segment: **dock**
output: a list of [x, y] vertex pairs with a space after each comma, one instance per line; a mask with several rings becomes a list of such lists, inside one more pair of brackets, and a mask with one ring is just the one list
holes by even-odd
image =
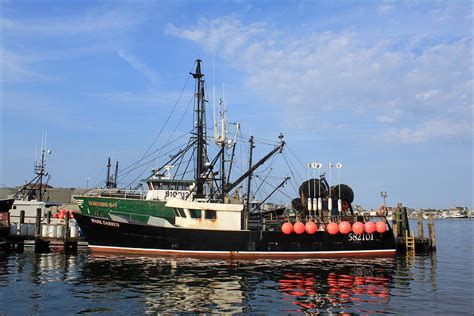
[[410, 229], [408, 218], [407, 209], [401, 205], [403, 203], [398, 203], [394, 213], [392, 215], [392, 226], [396, 241], [398, 253], [428, 253], [436, 251], [436, 240], [433, 214], [430, 214], [427, 225], [428, 229], [428, 237], [424, 237], [423, 221], [422, 210], [418, 211], [417, 225], [418, 233], [416, 237], [414, 231]]
[[52, 250], [57, 249], [67, 252], [76, 252], [79, 247], [83, 247], [88, 245], [83, 238], [79, 236], [79, 228], [71, 223], [68, 212], [65, 216], [63, 220], [55, 220], [53, 224], [50, 212], [46, 217], [42, 217], [41, 209], [38, 209], [33, 223], [31, 218], [25, 218], [24, 210], [20, 212], [20, 217], [13, 221], [9, 213], [8, 220], [9, 232], [8, 236], [0, 239], [0, 247], [7, 251], [23, 252], [25, 247], [34, 247], [34, 252], [48, 252]]

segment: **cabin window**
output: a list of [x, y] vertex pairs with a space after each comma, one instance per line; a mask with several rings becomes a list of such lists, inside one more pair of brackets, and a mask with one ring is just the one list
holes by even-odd
[[201, 218], [201, 210], [190, 209], [189, 211], [190, 213], [191, 218], [196, 218], [194, 219]]
[[15, 205], [14, 204], [13, 209], [17, 209], [17, 206]]
[[179, 208], [177, 209], [181, 217], [186, 217], [186, 215], [183, 209], [181, 208]]
[[153, 186], [155, 190], [161, 190], [163, 186], [161, 183], [153, 183]]
[[181, 216], [177, 208], [173, 208], [175, 215], [175, 216], [180, 217], [181, 217]]
[[216, 211], [214, 210], [206, 210], [205, 213], [205, 218], [211, 220], [215, 220], [216, 218]]

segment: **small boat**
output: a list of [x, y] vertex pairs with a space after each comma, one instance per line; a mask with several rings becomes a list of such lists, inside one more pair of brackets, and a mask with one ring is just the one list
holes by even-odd
[[[225, 134], [215, 138], [222, 148], [215, 160], [207, 161], [204, 86], [201, 70], [201, 60], [196, 60], [196, 72], [192, 74], [196, 82], [196, 108], [197, 122], [194, 133], [195, 155], [195, 178], [187, 190], [185, 197], [171, 197], [161, 202], [163, 207], [173, 213], [173, 221], [166, 217], [149, 215], [146, 223], [135, 220], [126, 214], [115, 213], [108, 217], [81, 213], [74, 216], [92, 251], [105, 252], [143, 253], [178, 256], [199, 256], [233, 258], [297, 258], [347, 256], [385, 256], [395, 254], [396, 248], [394, 234], [385, 216], [377, 214], [373, 216], [359, 216], [353, 213], [351, 204], [355, 195], [349, 186], [342, 184], [330, 187], [323, 176], [305, 181], [299, 188], [300, 200], [295, 209], [286, 210], [271, 204], [262, 207], [267, 198], [260, 202], [251, 203], [250, 182], [254, 171], [270, 157], [284, 148], [283, 134], [274, 149], [256, 163], [252, 164], [253, 137], [250, 137], [250, 154], [248, 170], [236, 180], [229, 182], [225, 169], [225, 151], [229, 143], [225, 138]], [[244, 178], [248, 181], [246, 199], [232, 198], [230, 194]], [[212, 170], [220, 156], [221, 162], [220, 172]], [[286, 178], [275, 190], [285, 185]], [[332, 207], [333, 199], [337, 204], [337, 208]], [[252, 205], [260, 205], [257, 210]]]
[[34, 162], [34, 170], [35, 176], [27, 183], [19, 188], [15, 194], [14, 202], [10, 209], [10, 218], [12, 223], [20, 224], [21, 211], [24, 211], [24, 224], [34, 224], [38, 208], [41, 210], [41, 217], [45, 219], [48, 213], [56, 213], [62, 205], [63, 203], [51, 201], [49, 199], [48, 191], [51, 187], [48, 183], [50, 179], [50, 176], [46, 169], [46, 164], [47, 156], [51, 154], [51, 150], [45, 150], [46, 136], [44, 134], [42, 147], [40, 151], [40, 160]]

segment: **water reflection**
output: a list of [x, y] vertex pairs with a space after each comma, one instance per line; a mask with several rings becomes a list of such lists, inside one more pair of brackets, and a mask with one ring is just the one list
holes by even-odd
[[47, 254], [26, 253], [19, 255], [2, 255], [0, 262], [0, 298], [0, 306], [14, 294], [2, 293], [2, 288], [13, 288], [19, 281], [29, 286], [24, 291], [29, 303], [27, 311], [18, 307], [9, 308], [9, 312], [41, 313], [51, 311], [43, 301], [63, 297], [67, 305], [57, 305], [68, 311], [78, 313], [102, 312], [125, 313], [181, 312], [186, 311], [201, 313], [215, 312], [224, 313], [265, 313], [271, 310], [286, 313], [316, 313], [321, 312], [346, 313], [383, 313], [393, 308], [393, 300], [409, 296], [413, 291], [415, 278], [425, 286], [429, 284], [432, 290], [436, 290], [436, 259], [430, 256], [409, 258], [404, 257], [377, 259], [302, 260], [294, 261], [281, 260], [235, 261], [107, 255], [96, 255], [85, 253], [70, 255], [53, 253]]

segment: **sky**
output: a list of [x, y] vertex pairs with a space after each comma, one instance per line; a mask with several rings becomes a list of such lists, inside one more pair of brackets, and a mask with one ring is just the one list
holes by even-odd
[[[294, 169], [288, 172], [285, 162], [274, 163], [275, 173], [293, 176], [296, 183], [307, 177], [306, 162], [322, 162], [328, 176], [327, 164], [341, 162], [340, 181], [349, 184], [355, 192], [355, 204], [376, 209], [383, 203], [380, 192], [386, 190], [388, 206], [398, 203], [415, 208], [448, 208], [455, 205], [473, 207], [473, 57], [472, 34], [473, 4], [469, 1], [94, 1], [1, 1], [0, 61], [1, 135], [0, 186], [17, 186], [33, 177], [33, 164], [46, 134], [46, 148], [53, 150], [46, 162], [51, 176], [50, 184], [55, 187], [92, 187], [105, 178], [107, 157], [126, 166], [141, 158], [147, 149], [183, 137], [192, 126], [192, 117], [187, 114], [193, 87], [189, 74], [198, 58], [203, 60], [209, 106], [223, 96], [230, 121], [241, 123], [243, 136], [253, 135], [266, 143], [256, 148], [256, 157], [262, 156], [270, 141], [276, 143], [279, 133], [283, 133], [288, 146], [284, 150]], [[338, 183], [338, 173], [333, 169], [331, 184]], [[296, 197], [291, 185], [287, 185], [288, 196]], [[153, 163], [162, 164], [165, 156]]]

